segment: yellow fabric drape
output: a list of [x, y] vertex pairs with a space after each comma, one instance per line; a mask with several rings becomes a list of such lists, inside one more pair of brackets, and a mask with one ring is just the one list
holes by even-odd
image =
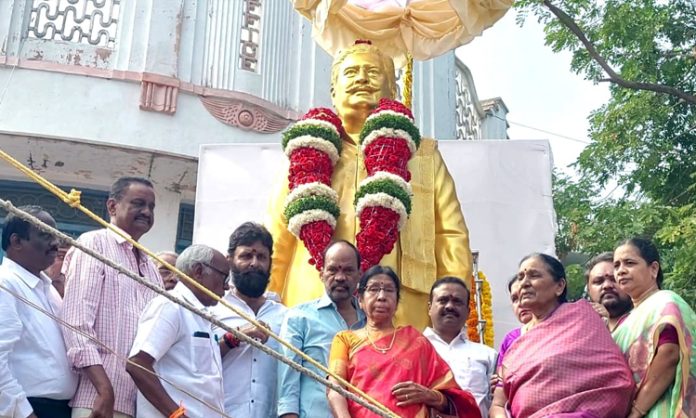
[[[420, 330], [428, 325], [427, 304], [430, 287], [437, 278], [447, 275], [468, 278], [472, 273], [472, 262], [467, 229], [456, 194], [454, 183], [437, 148], [437, 142], [431, 139], [423, 139], [419, 150], [409, 163], [408, 167], [412, 175], [411, 184], [413, 189], [412, 212], [393, 251], [382, 259], [380, 264], [392, 267], [398, 273], [405, 288], [395, 321], [400, 325], [411, 325]], [[322, 295], [324, 288], [316, 268], [308, 263], [310, 256], [303, 243], [289, 232], [282, 215], [285, 199], [288, 193], [288, 182], [284, 177], [269, 207], [266, 224], [274, 239], [271, 279], [269, 290], [279, 293], [288, 307], [317, 298]], [[367, 176], [358, 144], [344, 139], [342, 152], [332, 177], [332, 187], [338, 194], [341, 213], [338, 219], [334, 237], [354, 243], [359, 226], [353, 202], [357, 185]]]
[[369, 39], [386, 54], [394, 57], [397, 67], [402, 67], [405, 62], [405, 53], [410, 52], [416, 60], [426, 60], [443, 54], [459, 46], [466, 44], [500, 19], [512, 5], [513, 0], [413, 0], [404, 8], [394, 6], [371, 10], [352, 4], [349, 0], [291, 0], [296, 10], [313, 23], [313, 37], [326, 51], [333, 55], [339, 50], [353, 44], [356, 39]]

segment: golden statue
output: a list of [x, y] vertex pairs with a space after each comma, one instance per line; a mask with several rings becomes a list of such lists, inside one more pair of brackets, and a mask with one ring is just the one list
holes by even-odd
[[[423, 138], [417, 152], [408, 163], [413, 191], [412, 212], [391, 253], [384, 256], [379, 264], [391, 266], [402, 279], [401, 301], [396, 316], [398, 325], [408, 324], [422, 330], [428, 325], [427, 304], [431, 285], [437, 278], [445, 276], [470, 277], [472, 264], [467, 229], [456, 194], [454, 183], [437, 148], [437, 141]], [[331, 185], [339, 197], [340, 215], [335, 226], [334, 239], [343, 239], [354, 243], [359, 228], [353, 201], [358, 184], [367, 176], [359, 143], [359, 134], [368, 116], [382, 98], [394, 98], [396, 91], [396, 81], [393, 61], [373, 45], [359, 43], [339, 52], [332, 65], [331, 84], [332, 101], [345, 130], [340, 158], [334, 168]], [[315, 267], [308, 263], [310, 256], [303, 243], [290, 232], [283, 217], [283, 209], [288, 191], [288, 183], [286, 179], [270, 204], [267, 225], [274, 238], [271, 280], [269, 290], [279, 293], [288, 307], [320, 297], [325, 290]]]

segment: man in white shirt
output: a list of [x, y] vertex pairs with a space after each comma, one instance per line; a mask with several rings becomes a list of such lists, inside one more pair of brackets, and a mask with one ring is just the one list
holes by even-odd
[[456, 277], [443, 277], [434, 282], [430, 292], [429, 313], [433, 327], [425, 330], [423, 334], [429, 339], [438, 353], [449, 365], [459, 386], [463, 389], [471, 392], [476, 399], [483, 417], [487, 417], [491, 402], [489, 378], [494, 374], [496, 365], [496, 351], [485, 345], [467, 340], [466, 321], [469, 315], [469, 303], [470, 293], [463, 280]]
[[[23, 298], [56, 317], [62, 306], [62, 300], [47, 275], [41, 272], [53, 263], [58, 250], [58, 240], [53, 236], [40, 230], [11, 213], [5, 218], [2, 236], [2, 248], [6, 253], [0, 269], [0, 350], [0, 416], [15, 418], [35, 417], [42, 418], [71, 418], [71, 409], [67, 404], [76, 391], [77, 378], [68, 360], [59, 324], [44, 313], [18, 298]], [[52, 227], [57, 226], [52, 217], [39, 206], [25, 206], [19, 208], [33, 215]]]
[[[272, 236], [263, 226], [251, 222], [247, 222], [238, 227], [230, 236], [227, 256], [231, 269], [233, 286], [225, 296], [225, 300], [250, 317], [262, 322], [277, 334], [280, 329], [286, 310], [284, 306], [267, 298], [266, 291], [269, 282], [271, 254], [273, 246]], [[236, 418], [261, 418], [276, 417], [277, 403], [276, 383], [277, 379], [277, 361], [264, 353], [248, 345], [231, 340], [230, 351], [223, 360], [223, 380], [225, 392], [225, 413]], [[218, 304], [213, 310], [214, 314], [228, 326], [241, 329], [245, 333], [262, 341], [275, 351], [279, 348], [276, 340], [272, 339], [225, 306]], [[215, 332], [221, 339], [225, 333], [223, 329], [215, 328]]]
[[[128, 363], [126, 369], [133, 379], [138, 390], [136, 410], [136, 417], [144, 418], [169, 417], [183, 405], [186, 417], [220, 417], [224, 409], [222, 401], [224, 397], [222, 381], [221, 344], [216, 341], [210, 322], [162, 296], [158, 296], [147, 305], [139, 321], [137, 332], [130, 355], [130, 360], [136, 364]], [[192, 245], [182, 252], [176, 261], [176, 267], [219, 297], [223, 296], [229, 276], [229, 266], [223, 254], [205, 245]], [[180, 281], [169, 293], [204, 312], [218, 301], [185, 281]]]

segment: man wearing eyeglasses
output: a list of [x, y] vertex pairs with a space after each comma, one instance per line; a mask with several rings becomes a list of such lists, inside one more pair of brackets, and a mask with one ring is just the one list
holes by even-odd
[[[247, 317], [254, 319], [278, 334], [286, 310], [284, 306], [268, 298], [266, 292], [270, 275], [271, 254], [273, 245], [272, 236], [263, 226], [252, 222], [245, 222], [230, 235], [227, 258], [231, 270], [232, 282], [231, 289], [225, 295], [224, 300]], [[264, 418], [276, 416], [276, 387], [277, 365], [276, 360], [255, 348], [233, 338], [224, 337], [225, 331], [214, 327], [214, 331], [224, 342], [229, 351], [223, 360], [223, 378], [225, 393], [225, 413], [236, 418]], [[276, 340], [268, 338], [266, 333], [252, 325], [240, 315], [222, 304], [218, 304], [213, 310], [214, 315], [228, 326], [240, 329], [243, 333], [264, 343], [277, 352], [278, 344]]]
[[[137, 417], [157, 418], [171, 416], [183, 406], [186, 414], [174, 416], [200, 417], [220, 417], [224, 412], [223, 400], [224, 396], [222, 377], [222, 357], [228, 350], [215, 337], [211, 323], [190, 311], [162, 296], [158, 296], [146, 307], [140, 319], [137, 332], [126, 369], [133, 379], [138, 389], [137, 402]], [[218, 297], [216, 298], [192, 284], [182, 279], [169, 293], [203, 312], [216, 304], [226, 288], [230, 272], [228, 263], [223, 254], [205, 245], [192, 245], [181, 253], [176, 262], [177, 268]]]

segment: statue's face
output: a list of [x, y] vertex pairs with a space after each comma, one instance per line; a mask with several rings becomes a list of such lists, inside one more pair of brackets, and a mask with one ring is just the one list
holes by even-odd
[[389, 78], [394, 76], [385, 74], [379, 56], [370, 52], [362, 52], [349, 55], [343, 61], [338, 69], [338, 74], [334, 84], [332, 93], [333, 103], [339, 114], [343, 114], [346, 110], [357, 110], [364, 109], [369, 111], [375, 108], [381, 98], [392, 96], [389, 87]]

